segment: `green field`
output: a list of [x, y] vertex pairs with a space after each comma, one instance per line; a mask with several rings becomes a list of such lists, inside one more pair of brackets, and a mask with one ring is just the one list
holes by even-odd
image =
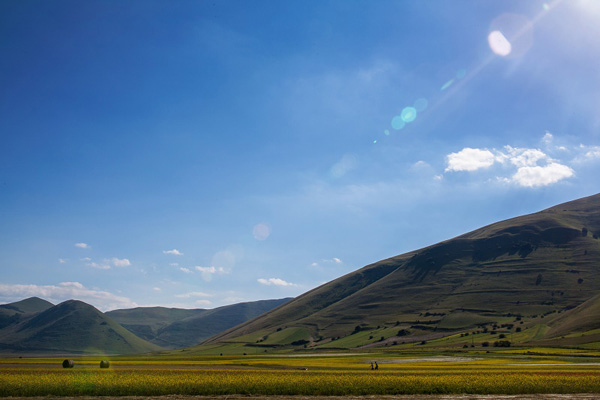
[[[178, 357], [174, 355], [166, 357], [113, 357], [109, 369], [99, 369], [100, 357], [73, 358], [76, 366], [72, 369], [62, 369], [62, 358], [22, 358], [0, 359], [0, 396], [28, 396], [133, 395], [142, 396], [175, 394], [184, 395], [358, 395], [411, 394], [493, 394], [558, 393], [600, 393], [600, 352], [589, 350], [573, 350], [542, 348], [513, 349], [456, 353], [391, 352], [334, 354], [299, 354]], [[371, 371], [371, 363], [377, 361], [379, 370]]]

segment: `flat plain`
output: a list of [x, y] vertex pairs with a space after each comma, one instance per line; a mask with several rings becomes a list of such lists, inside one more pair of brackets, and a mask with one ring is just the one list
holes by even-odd
[[[453, 399], [524, 398], [595, 398], [600, 392], [600, 355], [592, 351], [574, 354], [567, 351], [554, 349], [508, 349], [489, 352], [477, 351], [444, 354], [418, 353], [409, 354], [403, 353], [301, 354], [176, 357], [115, 357], [110, 359], [111, 365], [109, 369], [99, 369], [100, 357], [73, 358], [76, 367], [64, 370], [61, 365], [63, 358], [8, 358], [0, 360], [0, 396], [25, 397], [60, 396], [64, 397], [99, 396], [125, 396], [162, 397], [166, 399], [183, 399], [189, 397], [230, 399], [271, 397], [296, 399], [343, 396], [343, 398], [368, 398], [372, 396], [403, 399], [402, 395], [414, 395], [409, 399], [444, 398]], [[373, 371], [370, 364], [376, 362], [379, 369]]]

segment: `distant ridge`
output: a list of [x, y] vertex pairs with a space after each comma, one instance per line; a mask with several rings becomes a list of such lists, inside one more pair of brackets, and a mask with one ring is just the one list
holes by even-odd
[[[160, 350], [159, 347], [136, 336], [92, 306], [83, 302], [75, 300], [69, 300], [9, 325], [0, 330], [0, 351], [6, 353], [24, 353], [47, 354], [67, 353], [72, 354], [123, 354], [142, 353]], [[33, 304], [28, 300], [25, 304]], [[23, 302], [11, 303], [18, 304]]]
[[282, 299], [266, 300], [233, 304], [212, 309], [184, 309], [157, 307], [140, 307], [132, 309], [114, 310], [105, 314], [118, 322], [124, 327], [140, 337], [162, 347], [174, 349], [196, 345], [208, 338], [266, 312], [289, 301], [291, 297]]
[[[312, 290], [271, 311], [208, 339], [206, 345], [223, 345], [229, 343], [245, 343], [249, 346], [288, 346], [301, 345], [316, 349], [387, 345], [386, 336], [398, 343], [426, 334], [442, 335], [446, 332], [456, 332], [487, 324], [510, 323], [511, 329], [525, 321], [524, 329], [535, 324], [539, 325], [539, 332], [531, 337], [522, 334], [520, 340], [540, 340], [548, 332], [568, 333], [550, 327], [540, 318], [553, 313], [564, 313], [557, 324], [578, 329], [591, 328], [574, 321], [592, 310], [597, 310], [598, 300], [589, 300], [600, 294], [600, 193], [552, 207], [543, 211], [495, 223], [440, 243], [371, 264]], [[362, 331], [378, 332], [371, 335], [357, 335]], [[579, 311], [564, 312], [581, 304]], [[593, 302], [588, 306], [581, 305], [588, 300]]]

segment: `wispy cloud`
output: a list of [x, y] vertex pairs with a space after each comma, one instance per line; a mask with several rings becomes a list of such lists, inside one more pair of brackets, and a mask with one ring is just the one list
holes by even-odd
[[173, 250], [163, 250], [163, 254], [174, 255], [179, 256], [183, 255], [183, 253], [176, 249], [171, 249]]
[[111, 266], [107, 263], [102, 263], [90, 262], [86, 264], [88, 266], [94, 268], [106, 270], [111, 269]]
[[185, 272], [183, 273], [189, 274], [193, 273], [193, 271], [189, 269], [184, 267], [179, 267], [180, 271]]
[[279, 278], [270, 278], [266, 279], [264, 278], [260, 278], [256, 280], [261, 284], [269, 286], [274, 285], [272, 286], [291, 287], [295, 287], [299, 285], [292, 283], [286, 281]]
[[112, 264], [116, 267], [124, 267], [131, 266], [131, 264], [130, 260], [126, 258], [120, 259], [113, 257], [111, 260]]
[[67, 260], [65, 259], [59, 258], [58, 261], [60, 264], [63, 264], [67, 262]]
[[89, 289], [79, 282], [63, 282], [56, 285], [13, 284], [0, 284], [0, 299], [4, 302], [10, 302], [20, 300], [27, 297], [36, 296], [47, 300], [56, 303], [71, 299], [75, 299], [83, 301], [96, 307], [104, 311], [119, 308], [126, 308], [135, 307], [138, 305], [127, 297], [119, 296], [109, 292], [96, 289]]
[[213, 266], [207, 267], [199, 266], [195, 266], [195, 270], [201, 273], [203, 280], [208, 281], [212, 280], [212, 276], [216, 274], [220, 275], [229, 273], [229, 271], [222, 267], [217, 267]]
[[85, 243], [81, 242], [79, 243], [75, 243], [74, 246], [80, 248], [84, 249], [88, 249], [92, 247], [91, 246]]
[[177, 295], [175, 295], [175, 297], [180, 298], [188, 298], [207, 297], [214, 297], [211, 294], [203, 292], [197, 292], [190, 292]]

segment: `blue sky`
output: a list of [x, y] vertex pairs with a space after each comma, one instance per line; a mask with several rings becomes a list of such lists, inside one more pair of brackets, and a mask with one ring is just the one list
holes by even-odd
[[77, 297], [103, 310], [147, 305], [210, 308], [235, 302], [294, 296], [372, 262], [441, 241], [494, 222], [600, 192], [597, 170], [600, 166], [600, 4], [592, 0], [554, 1], [176, 1], [8, 1], [0, 2], [0, 260], [0, 303], [36, 295], [55, 302]]

